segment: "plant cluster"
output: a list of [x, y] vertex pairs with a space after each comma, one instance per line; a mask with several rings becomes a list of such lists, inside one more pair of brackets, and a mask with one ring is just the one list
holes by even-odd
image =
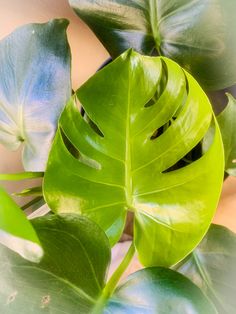
[[[228, 105], [217, 117], [214, 112], [216, 95], [231, 91], [236, 81], [236, 39], [235, 0], [207, 0], [203, 1], [163, 0], [69, 0], [70, 4], [81, 19], [90, 27], [110, 53], [113, 60], [101, 69], [76, 91], [71, 88], [71, 56], [66, 34], [67, 20], [59, 19], [43, 24], [31, 24], [20, 27], [0, 42], [0, 143], [13, 151], [23, 146], [22, 159], [25, 173], [0, 174], [0, 180], [21, 180], [42, 179], [36, 187], [29, 184], [29, 188], [17, 193], [20, 197], [33, 196], [32, 200], [20, 208], [4, 189], [0, 187], [0, 312], [5, 314], [82, 313], [189, 314], [235, 314], [236, 272], [236, 235], [222, 226], [211, 224], [221, 192], [224, 175], [236, 175], [236, 145], [235, 132], [236, 100], [228, 93]], [[129, 215], [132, 221], [132, 243], [122, 262], [107, 281], [107, 275], [111, 259], [111, 248], [122, 238]], [[118, 283], [136, 253], [144, 268]], [[27, 217], [24, 211], [30, 210], [34, 212]]]

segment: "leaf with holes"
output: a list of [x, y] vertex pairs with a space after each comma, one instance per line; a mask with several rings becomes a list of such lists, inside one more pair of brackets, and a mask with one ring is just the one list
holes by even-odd
[[41, 171], [44, 170], [52, 140], [55, 134], [58, 118], [71, 94], [70, 73], [70, 52], [66, 36], [66, 29], [68, 22], [64, 20], [53, 20], [45, 24], [31, 24], [21, 27], [0, 42], [0, 143], [4, 145], [9, 149], [14, 150], [18, 149], [21, 144], [24, 143], [23, 158], [23, 163], [26, 170]]
[[130, 1], [118, 0], [69, 0], [70, 4], [81, 19], [90, 27], [114, 58], [129, 48], [133, 48], [139, 52], [148, 55], [157, 52], [176, 61], [193, 74], [206, 89], [221, 89], [233, 85], [236, 81], [236, 60], [235, 56], [236, 52], [236, 20], [234, 16], [236, 9], [236, 1], [234, 0], [157, 0], [134, 0]]
[[225, 227], [217, 225], [212, 225], [204, 239], [191, 255], [186, 258], [177, 268], [177, 270], [189, 278], [198, 286], [203, 290], [216, 306], [220, 314], [235, 314], [236, 302], [235, 296], [236, 294], [236, 289], [235, 285], [236, 279], [236, 235]]
[[5, 191], [0, 187], [0, 243], [6, 246], [19, 254], [23, 257], [31, 261], [35, 262], [39, 262], [43, 255], [43, 251], [40, 244], [39, 240], [31, 224], [26, 217], [22, 211]]
[[[57, 213], [76, 212], [88, 216], [99, 224], [107, 234], [112, 245], [119, 240], [125, 225], [127, 211], [134, 213], [134, 240], [141, 262], [146, 266], [154, 265], [167, 266], [176, 263], [190, 252], [202, 238], [209, 226], [214, 213], [221, 189], [223, 170], [223, 149], [220, 135], [217, 125], [215, 125], [215, 136], [209, 149], [201, 158], [178, 170], [178, 162], [190, 152], [202, 139], [206, 133], [213, 118], [211, 106], [206, 96], [194, 79], [171, 60], [164, 58], [144, 57], [130, 50], [100, 71], [79, 89], [69, 102], [60, 119], [59, 128], [49, 158], [44, 180], [44, 196], [51, 209]], [[78, 98], [92, 123], [88, 123], [81, 115], [77, 108], [77, 98]]]
[[84, 217], [76, 215], [51, 216], [34, 219], [33, 223], [45, 251], [45, 255], [39, 264], [34, 264], [22, 259], [12, 251], [0, 246], [0, 266], [2, 271], [0, 285], [0, 312], [6, 314], [16, 314], [21, 313], [34, 314], [49, 313], [53, 314], [66, 313], [81, 313], [86, 314], [97, 313], [124, 313], [125, 308], [130, 313], [154, 313], [169, 309], [168, 313], [182, 314], [189, 313], [190, 308], [194, 313], [215, 314], [214, 308], [202, 293], [200, 289], [183, 276], [171, 270], [160, 268], [153, 268], [140, 271], [129, 277], [123, 285], [117, 289], [112, 297], [108, 296], [104, 297], [106, 275], [110, 259], [110, 248], [108, 240], [102, 230], [95, 224]]

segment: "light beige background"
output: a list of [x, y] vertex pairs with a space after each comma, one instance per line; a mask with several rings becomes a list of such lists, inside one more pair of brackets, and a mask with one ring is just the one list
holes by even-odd
[[[108, 56], [106, 51], [88, 28], [81, 22], [68, 5], [67, 0], [0, 0], [0, 39], [7, 35], [17, 27], [26, 23], [37, 22], [45, 22], [53, 18], [59, 18], [63, 17], [69, 19], [70, 25], [68, 28], [68, 35], [69, 41], [72, 51], [72, 71], [73, 89], [77, 88], [92, 75], [101, 64]], [[223, 224], [236, 231], [236, 178], [228, 178], [225, 182], [221, 199], [217, 214], [214, 222]], [[14, 153], [8, 152], [0, 145], [0, 173], [21, 171], [22, 167], [20, 161], [20, 152]], [[16, 184], [8, 185], [8, 190], [12, 191], [20, 187]]]

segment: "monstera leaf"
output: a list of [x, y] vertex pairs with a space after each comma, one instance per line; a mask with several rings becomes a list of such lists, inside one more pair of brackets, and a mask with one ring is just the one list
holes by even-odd
[[29, 24], [18, 29], [0, 42], [0, 142], [9, 149], [16, 150], [22, 143], [24, 144], [23, 157], [23, 162], [25, 169], [35, 171], [43, 171], [48, 157], [48, 153], [55, 133], [58, 118], [71, 94], [70, 73], [70, 52], [66, 36], [66, 29], [68, 22], [64, 20], [54, 20], [44, 24]]
[[[50, 208], [57, 213], [76, 212], [89, 217], [101, 226], [113, 245], [120, 237], [124, 227], [128, 210], [134, 214], [134, 235], [135, 245], [142, 263], [147, 266], [168, 266], [177, 262], [189, 253], [200, 241], [208, 228], [214, 213], [221, 189], [223, 170], [223, 151], [219, 128], [215, 125], [215, 135], [210, 148], [201, 158], [181, 169], [175, 169], [178, 162], [201, 141], [208, 129], [213, 118], [211, 106], [206, 96], [194, 79], [170, 59], [155, 57], [144, 57], [132, 51], [128, 51], [96, 74], [83, 86], [79, 89], [69, 102], [60, 119], [58, 131], [50, 155], [44, 179], [44, 196]], [[85, 120], [77, 108], [77, 97], [90, 120]]]
[[160, 54], [175, 60], [193, 74], [206, 89], [221, 89], [233, 85], [236, 81], [236, 61], [235, 57], [236, 51], [236, 20], [234, 16], [236, 9], [236, 1], [234, 0], [157, 0], [134, 0], [130, 1], [122, 0], [69, 0], [69, 2], [79, 16], [91, 28], [113, 57], [117, 56], [122, 52], [131, 47], [143, 54], [151, 55], [156, 52]]
[[159, 268], [147, 269], [135, 274], [122, 286], [115, 293], [112, 299], [102, 299], [108, 265], [110, 260], [110, 250], [109, 243], [103, 231], [96, 225], [87, 219], [76, 215], [57, 216], [53, 215], [48, 217], [36, 218], [33, 222], [45, 251], [45, 255], [39, 264], [34, 264], [22, 259], [13, 252], [0, 246], [0, 266], [2, 270], [0, 288], [0, 312], [6, 314], [34, 314], [49, 313], [53, 314], [64, 313], [81, 313], [85, 314], [96, 313], [124, 313], [123, 309], [127, 308], [129, 313], [154, 313], [169, 309], [168, 313], [187, 314], [191, 308], [192, 313], [211, 314], [215, 312], [213, 307], [199, 289], [186, 278], [181, 275], [170, 270]]
[[19, 254], [30, 261], [37, 262], [42, 258], [43, 252], [38, 238], [33, 228], [22, 211], [15, 203], [7, 193], [0, 187], [0, 243], [6, 246]]
[[235, 285], [236, 279], [236, 235], [225, 227], [217, 225], [212, 225], [204, 239], [191, 255], [177, 267], [178, 271], [190, 278], [194, 283], [200, 287], [215, 304], [220, 314], [235, 314], [236, 302], [235, 296], [236, 294], [236, 289]]

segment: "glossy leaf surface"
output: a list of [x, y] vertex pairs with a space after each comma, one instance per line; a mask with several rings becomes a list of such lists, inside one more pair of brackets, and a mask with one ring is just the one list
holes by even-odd
[[69, 2], [76, 12], [89, 26], [101, 41], [112, 56], [115, 57], [127, 49], [131, 47], [140, 53], [150, 55], [156, 51], [165, 56], [175, 60], [193, 74], [196, 79], [207, 89], [221, 89], [233, 85], [236, 81], [236, 61], [235, 57], [236, 53], [236, 19], [233, 17], [236, 10], [236, 4], [235, 0], [147, 0], [134, 0], [130, 1], [124, 0], [69, 0]]
[[150, 314], [169, 309], [169, 313], [188, 314], [190, 309], [196, 314], [215, 313], [213, 307], [198, 288], [181, 275], [171, 270], [160, 268], [155, 268], [143, 270], [132, 275], [115, 293], [111, 300], [104, 300], [98, 312], [95, 307], [99, 302], [105, 282], [106, 273], [110, 259], [110, 252], [109, 243], [103, 231], [96, 225], [87, 219], [74, 215], [59, 216], [53, 215], [48, 217], [36, 218], [33, 222], [45, 251], [44, 259], [38, 264], [33, 264], [22, 259], [13, 252], [1, 246], [0, 251], [0, 264], [2, 271], [0, 285], [0, 311], [5, 314], [34, 314], [49, 313], [53, 314], [66, 313], [81, 313], [86, 314], [97, 313], [146, 313]]
[[[213, 117], [211, 106], [206, 96], [194, 79], [170, 59], [145, 57], [129, 50], [98, 73], [77, 91], [75, 96], [69, 102], [60, 119], [58, 131], [50, 154], [44, 181], [44, 194], [49, 207], [57, 213], [76, 212], [88, 216], [99, 224], [109, 237], [111, 244], [115, 243], [121, 236], [125, 223], [127, 211], [134, 212], [134, 235], [135, 245], [142, 263], [147, 266], [161, 265], [166, 266], [176, 263], [191, 251], [199, 242], [209, 226], [215, 210], [222, 184], [223, 164], [222, 144], [218, 128], [215, 128], [215, 136], [209, 151], [201, 158], [189, 165], [177, 170], [171, 170], [173, 166], [199, 143], [207, 131]], [[84, 119], [77, 108], [77, 96], [90, 121]], [[67, 146], [68, 141], [73, 145], [73, 149]]]
[[25, 261], [13, 252], [1, 246], [0, 249], [0, 265], [2, 271], [0, 285], [0, 312], [6, 314], [33, 314], [50, 313], [54, 314], [65, 313], [89, 313], [101, 291], [103, 287], [110, 258], [110, 250], [109, 243], [104, 233], [98, 226], [86, 219], [73, 215], [62, 217], [53, 215], [48, 217], [38, 218], [32, 222], [37, 232], [45, 252], [43, 259], [39, 264], [35, 264]]
[[4, 145], [9, 149], [14, 150], [18, 149], [21, 144], [24, 143], [23, 158], [23, 162], [25, 169], [33, 171], [42, 171], [44, 170], [52, 140], [54, 136], [59, 116], [71, 94], [70, 73], [70, 52], [66, 36], [66, 30], [68, 22], [64, 20], [53, 20], [45, 24], [30, 24], [19, 28], [0, 42], [0, 143]]
[[220, 314], [235, 314], [236, 302], [235, 296], [236, 294], [236, 289], [235, 285], [236, 279], [236, 235], [225, 227], [217, 225], [212, 225], [204, 239], [191, 255], [184, 260], [177, 269], [180, 272], [190, 279], [203, 290], [216, 306]]
[[0, 243], [6, 246], [19, 254], [23, 257], [29, 260], [34, 262], [38, 262], [42, 258], [43, 252], [38, 238], [31, 224], [27, 219], [23, 212], [5, 191], [0, 187]]
[[117, 314], [125, 313], [134, 314], [154, 314], [158, 313], [173, 314], [211, 314], [216, 313], [214, 306], [208, 301], [201, 291], [186, 278], [175, 272], [164, 268], [147, 268], [133, 274], [117, 289], [104, 312], [106, 314], [112, 313]]

